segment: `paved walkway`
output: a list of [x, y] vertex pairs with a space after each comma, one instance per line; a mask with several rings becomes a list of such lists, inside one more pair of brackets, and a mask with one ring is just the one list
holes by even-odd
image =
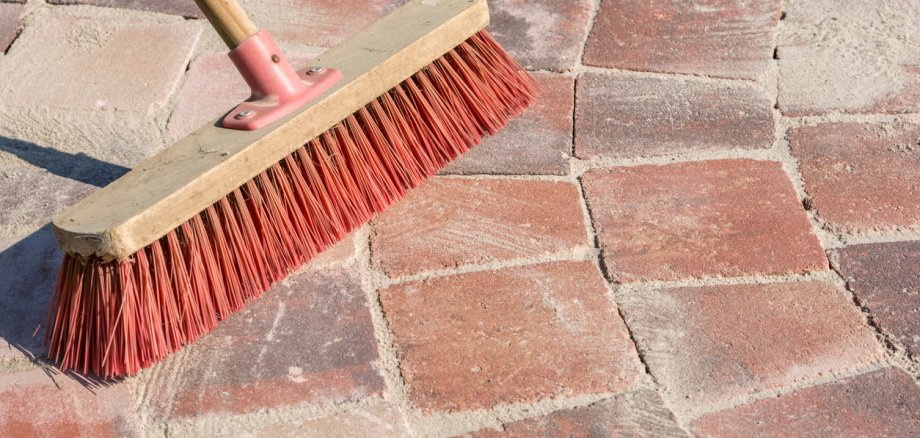
[[[57, 213], [247, 96], [214, 34], [196, 14], [190, 0], [30, 0], [27, 4], [0, 2], [0, 120], [0, 435], [243, 436], [561, 436], [920, 436], [920, 61], [920, 3], [916, 0], [683, 1], [494, 0], [492, 33], [544, 84], [544, 95], [533, 109], [376, 220], [194, 345], [134, 378], [101, 384], [58, 373], [41, 362], [41, 335], [32, 337], [45, 312], [60, 257], [47, 223]], [[267, 25], [295, 59], [305, 60], [389, 11], [402, 1], [244, 0], [257, 22]]]

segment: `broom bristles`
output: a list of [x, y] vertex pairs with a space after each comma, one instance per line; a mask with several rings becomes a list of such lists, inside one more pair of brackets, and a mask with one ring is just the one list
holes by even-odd
[[130, 375], [158, 361], [215, 328], [219, 321], [244, 307], [250, 301], [392, 203], [480, 141], [485, 134], [494, 134], [513, 116], [523, 111], [536, 96], [536, 82], [483, 30], [442, 57], [177, 228], [125, 260], [109, 262], [66, 254], [49, 312], [48, 355], [63, 368], [104, 377]]

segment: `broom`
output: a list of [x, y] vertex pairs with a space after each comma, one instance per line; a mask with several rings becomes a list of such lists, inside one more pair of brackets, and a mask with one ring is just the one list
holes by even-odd
[[489, 134], [494, 134], [513, 116], [522, 112], [535, 98], [536, 82], [483, 30], [490, 20], [486, 0], [414, 0], [320, 56], [309, 69], [294, 71], [265, 31], [257, 31], [235, 0], [195, 0], [231, 50], [230, 57], [252, 89], [252, 97], [212, 125], [204, 126], [52, 220], [57, 240], [65, 254], [50, 308], [47, 334], [48, 354], [61, 368], [104, 377], [130, 375], [157, 362], [206, 333], [277, 282], [397, 200]]

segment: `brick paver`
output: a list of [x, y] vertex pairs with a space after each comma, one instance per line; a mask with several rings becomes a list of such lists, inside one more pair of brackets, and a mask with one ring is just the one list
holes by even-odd
[[0, 3], [0, 55], [5, 52], [16, 37], [18, 33], [20, 25], [20, 17], [24, 7], [20, 4], [6, 4]]
[[858, 245], [848, 247], [839, 251], [840, 274], [847, 280], [849, 286], [856, 295], [858, 302], [868, 310], [872, 318], [887, 336], [902, 347], [915, 359], [920, 359], [920, 242], [898, 242]]
[[506, 424], [503, 431], [485, 430], [469, 435], [475, 438], [507, 437], [512, 438], [549, 438], [565, 436], [574, 437], [630, 436], [683, 437], [688, 436], [677, 424], [673, 415], [664, 405], [657, 393], [644, 390], [619, 395], [611, 399], [599, 402], [586, 407], [556, 412], [542, 417]]
[[522, 116], [511, 120], [505, 128], [494, 136], [485, 138], [483, 142], [446, 168], [443, 173], [464, 174], [553, 174], [560, 175], [568, 172], [572, 145], [572, 114], [574, 103], [574, 80], [570, 77], [557, 74], [537, 73], [533, 75], [543, 87], [537, 100]]
[[846, 233], [901, 228], [920, 228], [920, 188], [917, 177], [920, 173], [920, 125], [883, 125], [860, 123], [830, 123], [804, 127], [791, 132], [790, 139], [792, 152], [800, 162], [800, 169], [812, 206], [819, 218], [829, 223], [832, 228]]
[[693, 410], [709, 405], [735, 400], [753, 393], [774, 389], [881, 358], [882, 349], [845, 292], [832, 284], [817, 281], [758, 285], [738, 285], [667, 289], [619, 294], [618, 301], [641, 354], [652, 373], [661, 384], [665, 395], [672, 402]]
[[396, 407], [389, 405], [374, 405], [367, 407], [357, 407], [344, 412], [329, 416], [305, 419], [301, 421], [287, 421], [269, 426], [251, 430], [252, 436], [268, 438], [277, 437], [320, 437], [337, 438], [360, 437], [387, 438], [408, 438], [413, 436], [408, 430], [400, 412]]
[[297, 43], [311, 46], [330, 47], [335, 45], [374, 22], [405, 2], [404, 0], [352, 0], [338, 1], [288, 0], [281, 2], [270, 0], [240, 0], [240, 3], [247, 12], [254, 23], [268, 30], [277, 41], [285, 43]]
[[599, 156], [632, 157], [654, 156], [734, 149], [760, 149], [770, 147], [774, 141], [774, 122], [769, 100], [762, 92], [747, 84], [708, 81], [699, 79], [684, 79], [636, 76], [631, 74], [588, 74], [581, 75], [577, 82], [576, 143], [575, 152], [578, 157], [591, 158]]
[[782, 0], [758, 0], [746, 2], [723, 0], [692, 2], [677, 0], [666, 0], [638, 3], [626, 0], [607, 0], [602, 3], [585, 51], [585, 64], [642, 71], [685, 73], [734, 78], [754, 79], [766, 72], [772, 59], [775, 37], [774, 30], [779, 20]]
[[591, 0], [569, 0], [565, 1], [547, 0], [495, 0], [490, 2], [491, 23], [488, 29], [511, 55], [526, 68], [559, 71], [566, 71], [574, 67], [583, 42], [588, 32]]
[[642, 371], [625, 326], [608, 297], [600, 272], [590, 262], [560, 262], [526, 267], [442, 277], [392, 287], [381, 291], [381, 302], [395, 339], [402, 375], [408, 386], [413, 403], [425, 411], [458, 411], [491, 407], [501, 403], [527, 402], [547, 398], [605, 392], [617, 392], [630, 389]]
[[805, 389], [775, 398], [768, 398], [750, 405], [708, 415], [695, 422], [694, 428], [699, 437], [707, 437], [844, 436], [904, 437], [920, 435], [920, 388], [910, 375], [896, 368], [888, 368], [838, 382]]
[[920, 62], [920, 51], [916, 48], [920, 40], [920, 30], [915, 24], [920, 21], [920, 8], [915, 0], [897, 0], [881, 2], [870, 0], [850, 0], [844, 6], [837, 0], [790, 1], [785, 11], [787, 15], [778, 37], [779, 91], [779, 107], [784, 114], [793, 116], [826, 114], [832, 112], [863, 113], [891, 113], [916, 112], [920, 107], [920, 71], [916, 67]]
[[182, 75], [201, 27], [181, 19], [156, 21], [139, 16], [97, 17], [54, 11], [41, 13], [23, 32], [0, 65], [0, 77], [5, 77], [0, 86], [0, 102], [11, 107], [50, 107], [89, 110], [110, 110], [146, 111], [154, 106], [165, 104]]
[[284, 281], [238, 314], [234, 315], [178, 356], [174, 356], [161, 365], [164, 369], [146, 384], [152, 403], [151, 408], [162, 417], [179, 418], [214, 413], [250, 413], [269, 408], [348, 401], [381, 394], [384, 382], [373, 365], [377, 358], [377, 348], [365, 295], [356, 277], [348, 272], [332, 272], [301, 274]]
[[811, 230], [807, 217], [779, 163], [748, 160], [721, 160], [667, 165], [651, 165], [594, 170], [584, 176], [585, 191], [607, 268], [612, 278], [619, 282], [765, 274], [799, 273], [827, 269], [827, 260], [817, 239]]
[[192, 17], [201, 18], [203, 15], [193, 1], [184, 0], [46, 0], [46, 3], [64, 5], [81, 4], [119, 8], [124, 8], [178, 15], [186, 17]]
[[407, 195], [405, 199], [390, 208], [375, 220], [372, 242], [372, 262], [390, 276], [408, 275], [423, 271], [451, 268], [463, 265], [538, 256], [578, 248], [586, 248], [588, 244], [577, 188], [570, 183], [506, 179], [435, 178]]
[[[0, 185], [0, 236], [10, 237], [29, 233], [48, 223], [53, 216], [89, 194], [92, 190], [92, 185], [78, 180], [83, 179], [90, 182], [103, 175], [89, 175], [93, 170], [68, 168], [67, 167], [80, 165], [72, 160], [58, 163], [62, 168], [54, 168], [56, 173], [29, 165], [6, 164], [0, 161], [0, 173], [3, 177], [3, 185]], [[11, 148], [29, 158], [29, 145], [6, 143], [0, 140], [0, 152]], [[22, 193], [31, 193], [26, 198]]]
[[4, 436], [75, 436], [110, 437], [141, 437], [140, 423], [130, 394], [125, 386], [87, 388], [72, 377], [40, 369], [8, 373], [0, 373], [0, 430]]

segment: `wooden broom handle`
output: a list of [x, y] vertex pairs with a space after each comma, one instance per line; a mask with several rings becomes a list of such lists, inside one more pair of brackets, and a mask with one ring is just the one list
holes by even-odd
[[246, 39], [255, 34], [258, 30], [249, 18], [236, 0], [195, 0], [198, 6], [221, 37], [230, 49], [234, 49], [238, 46]]

